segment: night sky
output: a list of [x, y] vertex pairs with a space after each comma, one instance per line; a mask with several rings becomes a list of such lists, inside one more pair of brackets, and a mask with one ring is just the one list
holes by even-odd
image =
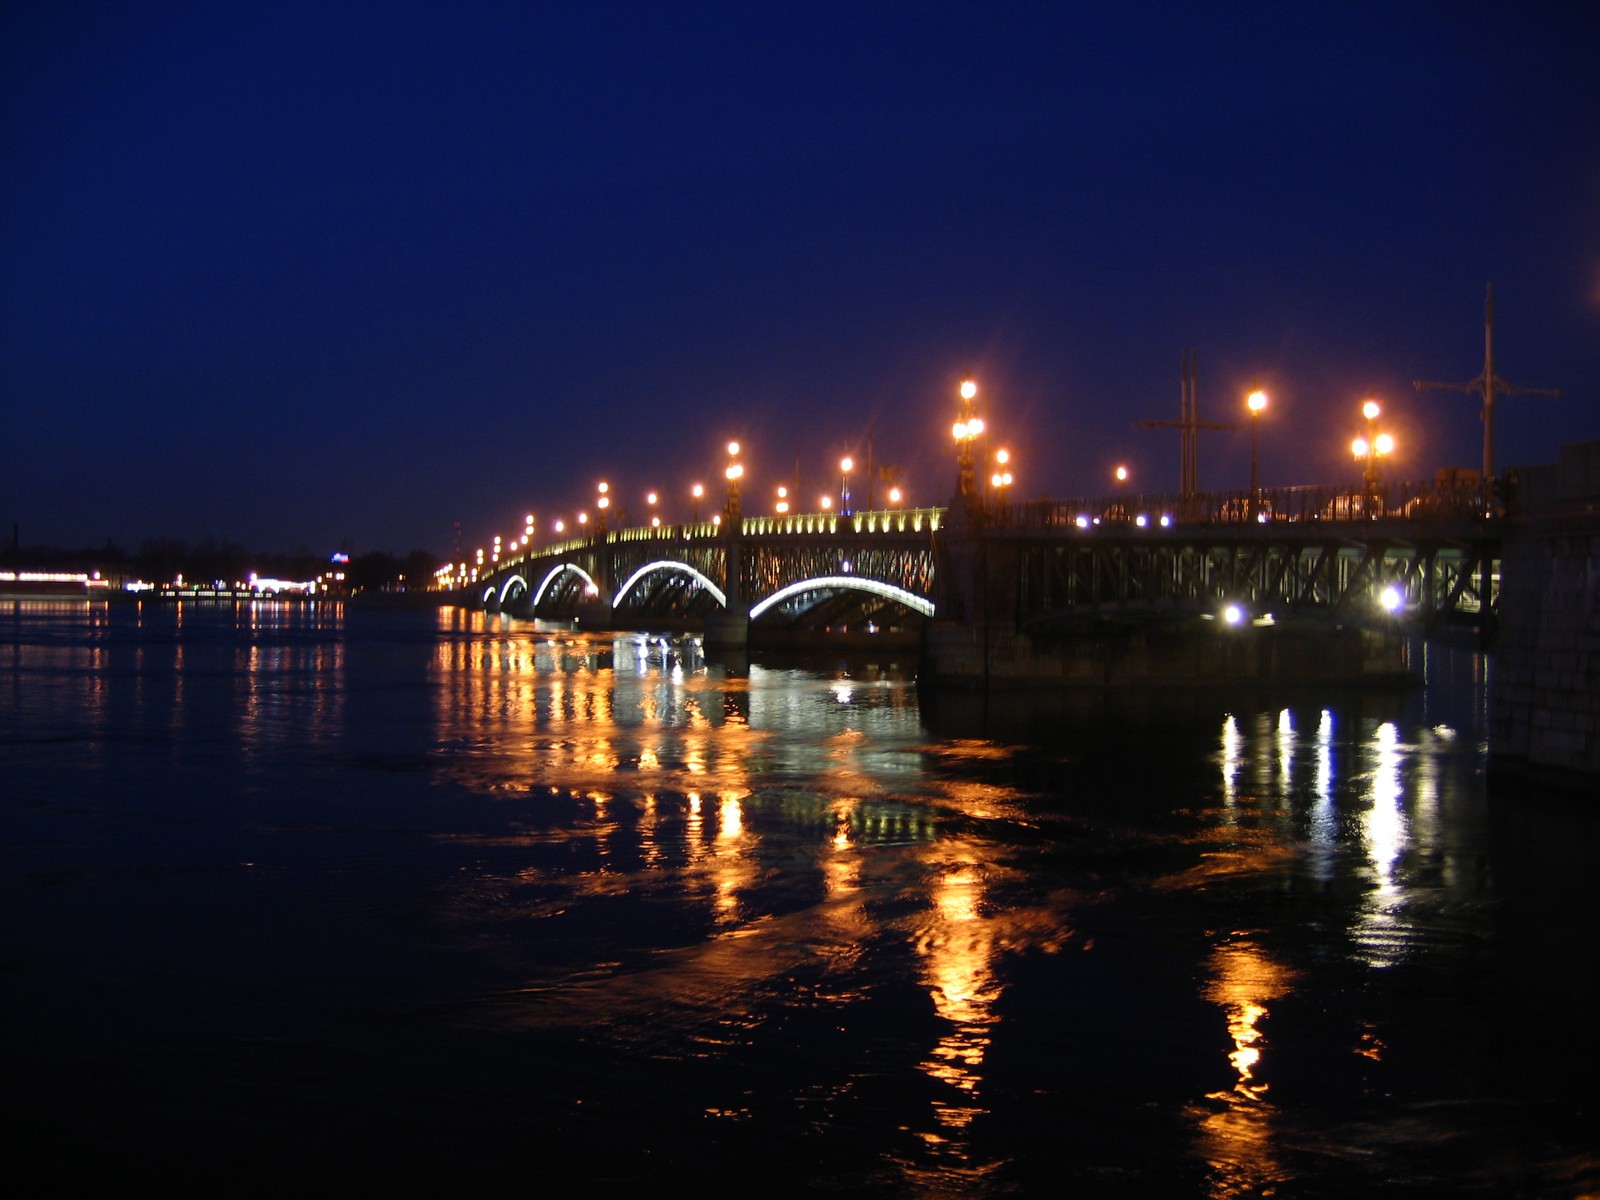
[[[996, 440], [1014, 450], [1019, 498], [1104, 493], [1119, 461], [1142, 491], [1178, 490], [1179, 435], [1134, 424], [1178, 417], [1181, 357], [1197, 352], [1201, 417], [1237, 421], [1253, 385], [1272, 396], [1260, 429], [1263, 485], [1357, 480], [1348, 450], [1365, 396], [1377, 395], [1402, 446], [1391, 472], [1416, 478], [1482, 457], [1475, 396], [1414, 391], [1414, 378], [1468, 381], [1482, 369], [1484, 286], [1496, 285], [1496, 367], [1513, 383], [1562, 389], [1560, 400], [1510, 396], [1497, 405], [1498, 463], [1553, 462], [1561, 442], [1600, 438], [1600, 6], [1595, 3], [683, 3], [2, 2], [0, 29], [0, 519], [29, 546], [219, 537], [262, 550], [393, 550], [463, 550], [590, 504], [602, 478], [636, 516], [650, 487], [683, 519], [691, 480], [718, 486], [728, 438], [745, 443], [747, 511], [768, 511], [772, 485], [799, 472], [820, 492], [846, 451], [897, 466], [914, 503], [945, 503], [953, 489], [956, 384], [971, 373]], [[1247, 485], [1248, 432], [1201, 435], [1201, 486]]]

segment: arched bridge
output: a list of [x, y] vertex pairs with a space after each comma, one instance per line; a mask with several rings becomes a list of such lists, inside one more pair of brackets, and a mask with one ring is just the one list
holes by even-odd
[[938, 610], [936, 538], [945, 510], [927, 509], [741, 518], [737, 522], [630, 528], [602, 532], [505, 558], [464, 589], [476, 605], [548, 619], [574, 619], [606, 627], [699, 626], [730, 614], [772, 635], [788, 632], [915, 631]]
[[703, 628], [767, 639], [920, 632], [931, 618], [1035, 637], [1057, 637], [1108, 626], [1222, 618], [1367, 627], [1483, 642], [1493, 630], [1499, 587], [1501, 517], [1485, 518], [1473, 493], [1396, 485], [1369, 496], [1322, 487], [1185, 496], [1114, 497], [1008, 505], [974, 500], [946, 508], [750, 517], [724, 522], [618, 529], [512, 554], [459, 586], [474, 606], [611, 628]]

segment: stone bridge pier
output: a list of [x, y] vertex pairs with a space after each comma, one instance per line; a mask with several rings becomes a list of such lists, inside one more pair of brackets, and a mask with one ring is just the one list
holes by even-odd
[[1490, 673], [1490, 765], [1497, 780], [1527, 778], [1572, 785], [1592, 802], [1600, 795], [1600, 440], [1563, 446], [1557, 464], [1517, 469], [1509, 474], [1511, 507], [1504, 553], [1500, 619]]

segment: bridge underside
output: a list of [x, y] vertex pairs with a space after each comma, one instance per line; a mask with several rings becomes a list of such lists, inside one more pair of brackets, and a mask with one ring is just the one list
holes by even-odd
[[856, 635], [876, 638], [886, 636], [896, 640], [914, 640], [926, 623], [928, 613], [910, 605], [904, 597], [882, 591], [818, 583], [815, 587], [800, 585], [792, 587], [777, 601], [761, 608], [752, 618], [751, 639], [758, 642], [789, 642], [818, 637], [846, 638]]

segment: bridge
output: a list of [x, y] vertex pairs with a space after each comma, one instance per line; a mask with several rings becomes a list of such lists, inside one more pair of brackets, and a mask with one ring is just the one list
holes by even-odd
[[947, 513], [941, 507], [870, 512], [800, 514], [603, 531], [510, 556], [461, 587], [471, 604], [544, 619], [565, 619], [596, 628], [683, 628], [704, 630], [712, 641], [744, 642], [752, 626], [777, 639], [787, 634], [884, 635], [915, 633], [939, 608], [938, 534]]
[[1349, 490], [1309, 487], [1168, 496], [1115, 496], [1011, 504], [966, 488], [945, 508], [742, 518], [732, 506], [721, 522], [604, 531], [511, 555], [453, 580], [456, 602], [595, 628], [673, 628], [703, 631], [708, 647], [916, 645], [920, 680], [936, 686], [1141, 684], [1159, 686], [1412, 678], [1407, 654], [1418, 638], [1492, 648], [1491, 737], [1496, 770], [1577, 782], [1589, 795], [1600, 772], [1600, 570], [1600, 441], [1563, 446], [1559, 463], [1510, 471], [1489, 490], [1472, 481]]
[[1000, 623], [1034, 638], [1161, 623], [1212, 622], [1212, 628], [1289, 622], [1361, 627], [1482, 643], [1492, 637], [1497, 603], [1500, 521], [1483, 518], [1479, 491], [1427, 484], [1362, 493], [1331, 487], [1004, 503], [972, 493], [947, 507], [743, 517], [681, 525], [621, 528], [510, 554], [457, 586], [471, 605], [596, 628], [665, 628], [703, 630], [711, 643], [808, 644], [919, 639], [930, 624], [944, 622], [987, 628]]

